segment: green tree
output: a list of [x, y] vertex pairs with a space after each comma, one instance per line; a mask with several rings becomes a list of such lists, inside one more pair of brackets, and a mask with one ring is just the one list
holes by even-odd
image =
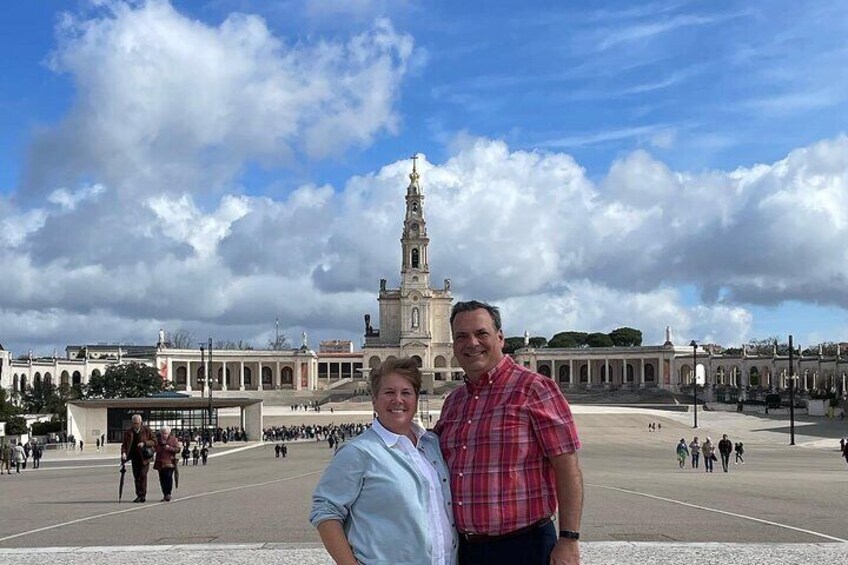
[[614, 344], [612, 340], [608, 334], [598, 332], [588, 334], [586, 340], [586, 344], [590, 347], [612, 347]]
[[504, 345], [502, 349], [504, 354], [514, 354], [518, 350], [524, 347], [524, 338], [519, 336], [514, 336], [512, 337], [506, 337], [504, 341]]
[[27, 432], [25, 419], [20, 416], [21, 409], [11, 401], [7, 392], [5, 389], [0, 389], [0, 421], [6, 422], [6, 435], [19, 435]]
[[530, 347], [537, 348], [541, 348], [546, 347], [547, 343], [547, 338], [540, 336], [530, 337], [529, 342]]
[[156, 368], [138, 362], [132, 362], [124, 364], [109, 366], [104, 374], [92, 376], [85, 388], [84, 397], [89, 399], [96, 398], [138, 398], [173, 389], [172, 384], [161, 377]]
[[580, 347], [586, 344], [587, 332], [564, 331], [556, 334], [547, 342], [547, 347], [552, 348], [569, 348]]
[[33, 381], [32, 385], [27, 387], [23, 394], [23, 403], [24, 411], [28, 413], [39, 413], [51, 411], [48, 407], [55, 406], [58, 396], [55, 385], [50, 382], [45, 382], [44, 379], [38, 378]]
[[610, 332], [609, 335], [614, 345], [620, 347], [641, 346], [642, 342], [642, 331], [629, 327], [620, 327]]

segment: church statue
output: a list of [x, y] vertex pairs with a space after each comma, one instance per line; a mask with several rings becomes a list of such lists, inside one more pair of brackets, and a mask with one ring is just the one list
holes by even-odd
[[370, 314], [366, 314], [364, 315], [365, 325], [365, 336], [369, 336], [373, 335], [373, 330], [371, 324], [371, 318]]
[[308, 349], [308, 335], [306, 331], [302, 331], [302, 345], [303, 349]]
[[420, 320], [419, 319], [419, 312], [418, 308], [413, 308], [412, 313], [412, 327], [414, 328], [418, 328]]
[[445, 280], [444, 278], [444, 290], [446, 291], [450, 291], [451, 289], [451, 280], [450, 278], [446, 278]]
[[382, 291], [386, 291], [387, 279], [380, 279], [380, 290]]
[[529, 347], [530, 343], [530, 338], [529, 331], [525, 329], [524, 336], [524, 346], [525, 348]]
[[157, 344], [160, 348], [165, 346], [165, 334], [164, 330], [160, 328], [159, 332], [158, 333], [158, 344]]

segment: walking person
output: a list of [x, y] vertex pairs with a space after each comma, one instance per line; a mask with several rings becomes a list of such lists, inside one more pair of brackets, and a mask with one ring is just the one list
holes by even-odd
[[183, 466], [187, 466], [191, 454], [188, 442], [186, 442], [183, 447], [181, 453], [183, 462]]
[[21, 470], [21, 468], [25, 461], [25, 452], [23, 448], [20, 444], [16, 444], [13, 449], [14, 460], [16, 468], [16, 473], [19, 474]]
[[681, 438], [679, 442], [676, 447], [676, 453], [680, 470], [681, 469], [684, 469], [686, 460], [689, 456], [689, 451], [688, 447], [684, 438]]
[[40, 462], [43, 456], [43, 446], [39, 442], [35, 442], [32, 448], [33, 466], [34, 469], [40, 469]]
[[723, 434], [722, 438], [723, 439], [719, 441], [718, 448], [721, 457], [722, 467], [724, 472], [727, 473], [729, 470], [729, 457], [732, 452], [733, 448], [733, 444], [728, 438], [727, 434]]
[[13, 450], [11, 446], [7, 443], [1, 439], [2, 445], [0, 445], [0, 475], [4, 473], [11, 475], [11, 463], [13, 459]]
[[121, 460], [123, 464], [128, 458], [131, 462], [135, 485], [136, 497], [134, 503], [146, 503], [147, 483], [147, 477], [150, 462], [155, 454], [154, 447], [156, 443], [156, 439], [150, 429], [144, 425], [141, 414], [134, 414], [132, 418], [132, 424], [130, 428], [124, 431], [121, 449]]
[[701, 446], [696, 435], [693, 440], [689, 445], [689, 447], [691, 454], [691, 464], [693, 469], [699, 468], [699, 465]]
[[738, 464], [741, 461], [744, 465], [743, 453], [744, 455], [744, 447], [741, 441], [734, 444], [735, 460], [734, 464]]
[[199, 461], [200, 456], [200, 452], [197, 446], [198, 445], [195, 445], [192, 450], [192, 461], [193, 466], [197, 466]]
[[[483, 302], [470, 301], [455, 303], [450, 316], [454, 354], [465, 374], [465, 385], [454, 390], [446, 399], [439, 419], [434, 428], [450, 472], [455, 523], [460, 536], [459, 559], [462, 565], [539, 565], [551, 563], [577, 565], [580, 561], [579, 542], [583, 500], [583, 480], [577, 454], [580, 444], [570, 407], [555, 381], [525, 368], [503, 353], [504, 339], [499, 309]], [[558, 512], [559, 535], [551, 519]]]
[[200, 452], [201, 461], [203, 466], [207, 465], [208, 453], [209, 455], [209, 450], [208, 446], [204, 444], [201, 449]]
[[713, 464], [717, 459], [715, 455], [715, 445], [711, 442], [711, 438], [708, 436], [701, 447], [701, 449], [705, 465], [705, 472], [713, 473]]
[[160, 486], [163, 496], [162, 501], [166, 502], [171, 501], [174, 474], [177, 463], [177, 456], [180, 452], [179, 444], [175, 436], [171, 434], [171, 428], [164, 425], [161, 429], [155, 445], [155, 455], [154, 470], [158, 470]]
[[847, 465], [848, 463], [848, 442], [843, 443], [842, 451], [842, 455], [846, 462]]

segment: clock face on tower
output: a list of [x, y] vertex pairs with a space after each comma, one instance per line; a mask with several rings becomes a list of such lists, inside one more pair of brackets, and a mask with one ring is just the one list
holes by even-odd
[[417, 234], [419, 230], [419, 227], [417, 223], [413, 223], [411, 226], [412, 233], [413, 232]]

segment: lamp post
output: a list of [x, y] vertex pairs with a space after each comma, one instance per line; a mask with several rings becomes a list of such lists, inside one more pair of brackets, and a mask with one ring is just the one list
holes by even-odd
[[211, 375], [212, 371], [212, 338], [210, 337], [207, 344], [208, 350], [209, 369], [208, 373], [209, 377], [208, 384], [208, 417], [210, 428], [210, 444], [211, 446], [213, 420], [212, 393], [211, 383], [212, 379]]
[[692, 340], [690, 343], [693, 349], [693, 374], [692, 372], [693, 380], [693, 394], [694, 416], [694, 424], [693, 428], [698, 428], [697, 394], [697, 344], [695, 340]]
[[793, 336], [789, 334], [789, 363], [790, 395], [790, 445], [795, 445], [794, 407], [795, 399], [795, 388], [796, 378], [794, 372], [794, 366], [793, 362], [794, 358], [794, 353]]
[[[202, 342], [200, 345], [201, 360], [201, 364], [203, 371], [203, 378], [204, 386], [208, 386], [207, 368], [205, 358], [205, 348]], [[201, 412], [202, 416], [202, 430], [205, 430], [205, 412]]]

